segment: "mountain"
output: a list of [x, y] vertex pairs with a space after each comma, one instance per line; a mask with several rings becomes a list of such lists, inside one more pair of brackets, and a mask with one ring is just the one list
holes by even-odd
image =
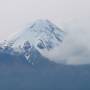
[[52, 48], [56, 46], [63, 40], [64, 32], [59, 28], [55, 25], [50, 22], [51, 21], [45, 20], [38, 20], [36, 21], [30, 25], [29, 25], [23, 30], [19, 33], [14, 36], [16, 37], [12, 37], [11, 42], [13, 42], [15, 47], [17, 46], [21, 46], [22, 47], [25, 41], [28, 41], [32, 44], [30, 45], [34, 45], [34, 47], [39, 49], [43, 49], [47, 48], [48, 49]]
[[19, 33], [18, 33], [15, 35], [10, 39], [3, 42], [2, 46], [4, 46], [6, 48], [11, 47], [8, 49], [13, 48], [14, 50], [14, 52], [24, 53], [23, 54], [26, 58], [28, 60], [31, 58], [29, 57], [35, 53], [31, 53], [34, 51], [33, 50], [37, 49], [35, 50], [39, 52], [38, 53], [44, 52], [44, 50], [48, 50], [47, 51], [51, 50], [59, 45], [60, 45], [63, 40], [64, 36], [64, 31], [63, 31], [55, 25], [48, 20], [38, 20], [33, 23], [29, 25], [23, 30]]
[[50, 22], [51, 21], [45, 20], [39, 20], [30, 25], [22, 31], [20, 31], [22, 32], [17, 34], [9, 40], [6, 40], [0, 44], [0, 90], [90, 90], [90, 65], [66, 65], [53, 62], [48, 59], [42, 55], [41, 51], [47, 50], [47, 51], [51, 50], [55, 47], [57, 47], [60, 43], [61, 45], [63, 40], [64, 34], [64, 32], [55, 25]]

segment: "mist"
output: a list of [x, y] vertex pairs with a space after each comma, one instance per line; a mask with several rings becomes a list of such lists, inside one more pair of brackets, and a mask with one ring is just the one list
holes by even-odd
[[90, 41], [89, 43], [90, 39], [90, 30], [89, 23], [88, 19], [83, 20], [85, 19], [80, 20], [82, 19], [78, 20], [77, 20], [69, 22], [70, 23], [65, 24], [64, 29], [65, 33], [64, 38], [62, 43], [60, 43], [60, 45], [52, 50], [48, 51], [50, 52], [46, 51], [43, 54], [43, 55], [51, 60], [56, 62], [58, 63], [69, 64], [73, 65], [84, 64], [90, 64]]

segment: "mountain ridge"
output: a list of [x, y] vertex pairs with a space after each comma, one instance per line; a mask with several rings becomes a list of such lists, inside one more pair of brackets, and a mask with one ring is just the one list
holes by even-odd
[[32, 48], [34, 48], [39, 51], [40, 53], [45, 51], [43, 50], [47, 50], [47, 51], [51, 50], [56, 47], [60, 45], [62, 43], [64, 36], [64, 31], [63, 31], [55, 25], [48, 20], [38, 20], [34, 22], [27, 27], [19, 33], [17, 34], [8, 41], [3, 42], [2, 46], [4, 46], [4, 48], [9, 48], [10, 50], [10, 48], [14, 50], [14, 52], [24, 53], [24, 57], [25, 56], [27, 60], [29, 59], [33, 51], [32, 52]]

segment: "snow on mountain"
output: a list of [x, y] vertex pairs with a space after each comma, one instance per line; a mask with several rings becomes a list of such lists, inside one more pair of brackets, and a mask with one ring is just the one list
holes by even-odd
[[9, 46], [13, 48], [17, 51], [19, 52], [23, 52], [26, 58], [27, 58], [28, 60], [31, 55], [31, 50], [33, 47], [39, 51], [41, 51], [48, 50], [48, 51], [54, 48], [55, 47], [57, 47], [62, 41], [64, 36], [64, 32], [59, 28], [48, 20], [38, 20], [36, 21], [30, 25], [20, 32], [13, 36], [10, 40], [2, 42], [4, 43], [2, 44], [6, 47], [7, 46]]
[[13, 42], [15, 44], [12, 46], [16, 47], [21, 46], [22, 47], [24, 45], [25, 41], [29, 41], [31, 45], [35, 45], [34, 46], [39, 48], [40, 49], [45, 49], [45, 48], [49, 49], [56, 46], [63, 40], [64, 32], [59, 28], [55, 25], [50, 22], [51, 21], [45, 20], [37, 20], [37, 21], [30, 25], [26, 28], [24, 28], [26, 29], [22, 31], [14, 36], [9, 42]]

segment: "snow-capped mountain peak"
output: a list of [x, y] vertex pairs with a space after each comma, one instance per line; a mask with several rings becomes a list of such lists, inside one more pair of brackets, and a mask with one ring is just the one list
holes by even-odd
[[23, 53], [27, 60], [29, 59], [32, 54], [33, 50], [37, 49], [35, 50], [37, 51], [38, 49], [38, 53], [39, 51], [40, 53], [45, 50], [49, 50], [47, 51], [54, 49], [52, 48], [56, 47], [61, 44], [62, 40], [63, 42], [64, 32], [62, 30], [48, 20], [38, 20], [33, 23], [29, 25], [23, 30], [19, 33], [18, 33], [11, 38], [10, 40], [4, 41], [4, 43], [3, 43], [6, 48], [10, 47], [13, 48], [17, 53], [17, 51], [21, 53]]
[[8, 42], [12, 42], [15, 44], [12, 46], [16, 47], [21, 46], [22, 47], [26, 41], [29, 41], [31, 45], [35, 45], [33, 46], [38, 47], [41, 49], [48, 48], [49, 49], [56, 46], [63, 40], [64, 32], [55, 25], [53, 24], [48, 20], [38, 20], [32, 24], [27, 26], [23, 31], [16, 35], [14, 35], [16, 36], [12, 38], [14, 39], [12, 39]]

